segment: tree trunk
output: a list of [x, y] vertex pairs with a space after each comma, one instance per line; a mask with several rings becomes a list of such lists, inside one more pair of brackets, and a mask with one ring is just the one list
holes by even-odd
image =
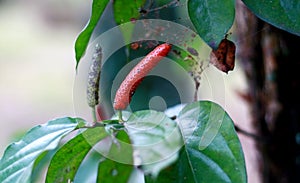
[[258, 19], [244, 6], [242, 2], [237, 1], [237, 13], [236, 17], [237, 25], [237, 34], [238, 38], [237, 45], [237, 54], [245, 73], [248, 82], [249, 90], [247, 95], [249, 106], [251, 110], [253, 126], [256, 128], [257, 135], [261, 136], [263, 140], [257, 142], [258, 149], [261, 153], [260, 170], [262, 174], [262, 182], [269, 183], [273, 183], [300, 182], [300, 85], [300, 60], [297, 55], [300, 54], [300, 37], [288, 33], [278, 29]]

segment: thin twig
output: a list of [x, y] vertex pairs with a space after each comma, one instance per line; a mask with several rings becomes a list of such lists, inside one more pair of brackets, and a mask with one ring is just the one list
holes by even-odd
[[259, 142], [266, 143], [267, 143], [268, 140], [267, 139], [252, 133], [246, 131], [235, 125], [234, 124], [235, 129], [238, 133], [242, 134], [248, 137], [250, 137], [255, 140]]

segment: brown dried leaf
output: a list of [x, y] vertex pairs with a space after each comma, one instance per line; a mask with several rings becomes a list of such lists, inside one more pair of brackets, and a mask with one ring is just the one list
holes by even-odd
[[234, 43], [225, 37], [220, 43], [217, 49], [218, 50], [212, 50], [210, 57], [210, 63], [211, 63], [217, 68], [223, 72], [228, 73], [228, 71], [230, 71], [234, 69], [235, 61], [235, 53], [236, 47]]

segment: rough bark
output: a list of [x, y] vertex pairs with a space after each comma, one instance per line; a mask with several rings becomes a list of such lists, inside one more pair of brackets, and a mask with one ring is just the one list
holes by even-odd
[[258, 19], [244, 6], [242, 2], [237, 1], [237, 16], [236, 14], [238, 43], [237, 46], [238, 58], [241, 62], [248, 82], [249, 90], [247, 96], [252, 115], [252, 121], [253, 125], [256, 129], [258, 135], [265, 139], [262, 141], [257, 141], [257, 146], [261, 153], [260, 162], [260, 171], [262, 174], [262, 181], [266, 183], [273, 183], [300, 182], [300, 171], [299, 167], [300, 161], [300, 152], [299, 139], [297, 144], [297, 136], [300, 139], [300, 60], [298, 56], [300, 52], [299, 46], [300, 44], [300, 37], [288, 33], [278, 29]]

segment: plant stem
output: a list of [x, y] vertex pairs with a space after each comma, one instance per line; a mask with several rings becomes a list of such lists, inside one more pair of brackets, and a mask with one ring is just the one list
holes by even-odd
[[97, 122], [96, 111], [94, 106], [92, 109], [92, 112], [93, 122]]
[[194, 98], [194, 102], [198, 101], [198, 91], [200, 84], [196, 79], [194, 79], [195, 83], [195, 89]]
[[122, 110], [118, 110], [118, 114], [119, 122], [124, 122], [123, 118], [122, 117]]

